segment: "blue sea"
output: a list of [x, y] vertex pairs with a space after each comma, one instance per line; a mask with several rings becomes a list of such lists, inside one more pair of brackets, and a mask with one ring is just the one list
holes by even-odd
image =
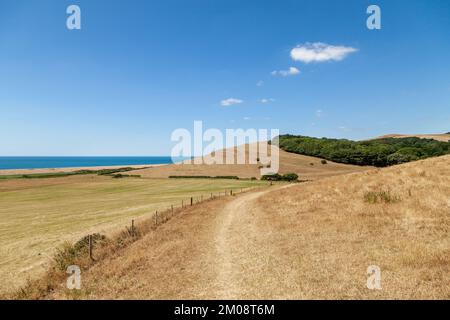
[[[87, 167], [100, 166], [120, 166], [137, 165], [160, 164], [169, 164], [173, 163], [172, 158], [168, 156], [129, 157], [60, 157], [54, 156], [56, 157], [0, 157], [0, 169], [26, 169], [49, 168]], [[183, 159], [174, 159], [178, 161]]]

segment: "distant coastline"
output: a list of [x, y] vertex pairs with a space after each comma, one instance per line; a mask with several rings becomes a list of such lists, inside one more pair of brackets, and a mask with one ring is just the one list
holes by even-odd
[[99, 169], [100, 168], [123, 167], [141, 167], [158, 165], [171, 164], [173, 163], [172, 158], [168, 156], [150, 156], [146, 157], [0, 157], [0, 174], [32, 173], [53, 172], [70, 171], [91, 168]]

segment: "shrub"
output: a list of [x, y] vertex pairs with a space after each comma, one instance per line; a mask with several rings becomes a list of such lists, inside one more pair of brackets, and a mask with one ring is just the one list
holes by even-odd
[[175, 176], [171, 175], [173, 176], [169, 176], [169, 178], [180, 179], [218, 179], [232, 179], [239, 180], [239, 177], [237, 176], [188, 176], [190, 175], [184, 176]]
[[280, 181], [282, 177], [280, 174], [271, 174], [267, 175], [263, 175], [261, 178], [261, 180], [266, 181]]
[[297, 181], [298, 179], [298, 175], [295, 173], [287, 173], [282, 176], [282, 180], [285, 181]]
[[134, 175], [120, 174], [113, 174], [112, 177], [115, 178], [139, 178], [142, 176], [138, 175]]
[[390, 165], [400, 164], [409, 162], [417, 159], [419, 158], [415, 156], [410, 154], [404, 154], [399, 152], [395, 152], [397, 153], [392, 154], [387, 157], [387, 163]]
[[[65, 271], [68, 266], [75, 264], [76, 259], [88, 254], [89, 242], [89, 236], [85, 236], [73, 245], [69, 242], [65, 242], [62, 246], [56, 249], [56, 253], [53, 259], [56, 265], [57, 269], [61, 271]], [[106, 240], [106, 236], [96, 233], [91, 235], [92, 246], [94, 246]]]
[[169, 176], [169, 178], [173, 178], [175, 179], [179, 178], [180, 179], [184, 178], [195, 179], [208, 179], [213, 177], [209, 176], [188, 176], [190, 175], [182, 176], [176, 176], [173, 175]]
[[232, 179], [239, 180], [239, 177], [237, 176], [216, 176], [212, 178], [217, 179]]
[[277, 174], [263, 175], [261, 178], [261, 180], [270, 181], [297, 181], [298, 179], [298, 175], [294, 173], [288, 173], [283, 175]]
[[394, 195], [392, 195], [390, 191], [369, 191], [364, 194], [364, 201], [372, 204], [379, 203], [394, 203], [400, 201], [400, 198]]
[[[83, 253], [88, 253], [89, 243], [89, 236], [84, 237], [74, 244], [74, 248], [76, 252]], [[91, 235], [91, 239], [92, 243], [94, 246], [106, 240], [106, 238], [103, 234], [95, 233]]]
[[325, 165], [326, 163], [327, 165], [327, 161], [324, 159], [322, 159], [321, 162], [321, 164]]
[[55, 253], [54, 259], [56, 266], [58, 270], [63, 271], [70, 265], [74, 264], [75, 259], [79, 254], [75, 248], [71, 243], [67, 242], [66, 242], [62, 244], [62, 246], [56, 249], [56, 255]]

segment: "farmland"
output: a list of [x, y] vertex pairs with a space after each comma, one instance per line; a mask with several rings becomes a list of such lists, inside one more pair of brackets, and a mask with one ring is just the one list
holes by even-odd
[[216, 194], [225, 190], [255, 187], [261, 186], [264, 182], [247, 180], [197, 179], [149, 179], [131, 178], [115, 179], [106, 176], [88, 175], [80, 175], [57, 178], [35, 179], [9, 179], [0, 181], [0, 241], [2, 245], [0, 249], [0, 280], [2, 284], [1, 291], [9, 291], [21, 284], [28, 277], [32, 278], [44, 271], [53, 254], [55, 248], [64, 241], [75, 241], [91, 232], [107, 233], [130, 223], [131, 219], [149, 217], [157, 210], [165, 210], [172, 205], [181, 205], [182, 199], [186, 204], [192, 195], [197, 201], [202, 195], [206, 197], [212, 193]]

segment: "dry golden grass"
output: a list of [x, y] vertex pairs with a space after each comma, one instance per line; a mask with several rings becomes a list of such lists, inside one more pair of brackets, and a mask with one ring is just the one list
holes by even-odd
[[450, 142], [450, 134], [424, 134], [414, 135], [394, 134], [389, 134], [379, 137], [380, 138], [397, 138], [416, 137], [426, 139], [433, 139], [438, 141], [449, 142]]
[[[282, 266], [272, 281], [279, 284], [270, 292], [253, 293], [259, 297], [308, 298], [339, 298], [435, 299], [449, 299], [450, 252], [450, 155], [384, 169], [332, 178], [282, 190], [259, 200], [260, 211], [258, 225], [273, 250], [265, 256], [275, 259], [274, 266]], [[382, 290], [367, 290], [366, 285], [366, 270], [369, 265], [378, 265], [382, 272]], [[370, 202], [364, 196], [370, 192], [389, 194], [386, 201]], [[262, 273], [271, 271], [263, 268]]]
[[[221, 165], [217, 164], [213, 165], [201, 164], [189, 164], [185, 163], [181, 164], [168, 165], [133, 171], [133, 174], [137, 174], [144, 177], [161, 178], [166, 178], [171, 175], [183, 175], [200, 176], [204, 175], [211, 176], [220, 176], [229, 175], [238, 176], [242, 178], [260, 177], [260, 164], [249, 164], [248, 146], [247, 144], [245, 154], [246, 164]], [[365, 171], [373, 167], [365, 167], [335, 163], [327, 160], [327, 164], [321, 164], [321, 159], [313, 157], [295, 154], [279, 150], [280, 164], [279, 172], [283, 174], [286, 173], [297, 173], [301, 180], [315, 180], [320, 178], [355, 172]], [[219, 151], [216, 156], [224, 158], [224, 151]], [[237, 157], [238, 152], [234, 153]]]
[[216, 193], [231, 189], [238, 190], [264, 184], [258, 181], [223, 180], [203, 179], [146, 179], [132, 178], [114, 179], [110, 177], [93, 175], [84, 175], [58, 178], [1, 180], [0, 185], [0, 292], [10, 291], [24, 283], [27, 277], [35, 278], [45, 271], [56, 247], [66, 240], [75, 241], [89, 233], [97, 232], [108, 233], [119, 227], [130, 224], [131, 219], [150, 216], [157, 210], [164, 210], [173, 204], [180, 206], [183, 199], [186, 204], [191, 196], [198, 198], [202, 195], [206, 198], [211, 192]]
[[[273, 299], [450, 299], [449, 285], [450, 265], [450, 155], [393, 167], [323, 179], [317, 181], [269, 189], [221, 199], [188, 210], [131, 245], [128, 249], [117, 251], [82, 273], [82, 290], [75, 294], [64, 289], [63, 283], [41, 298], [60, 299], [71, 298], [94, 299], [204, 299], [208, 298]], [[382, 273], [382, 290], [369, 290], [366, 286], [368, 265], [379, 265]], [[380, 201], [370, 201], [369, 193], [379, 196]]]

